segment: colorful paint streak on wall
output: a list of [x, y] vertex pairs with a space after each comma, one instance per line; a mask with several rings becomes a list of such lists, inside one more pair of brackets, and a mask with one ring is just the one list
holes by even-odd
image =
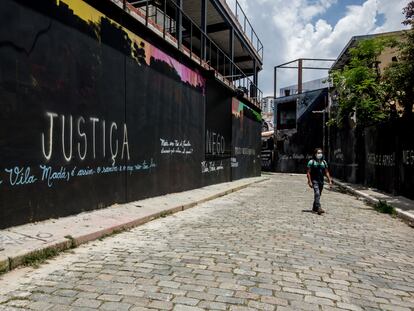
[[242, 178], [245, 176], [260, 176], [261, 166], [260, 158], [261, 142], [260, 138], [261, 128], [261, 117], [260, 113], [254, 110], [236, 98], [232, 98], [232, 103], [232, 155], [232, 177], [234, 180]]
[[232, 113], [234, 117], [242, 119], [245, 114], [250, 114], [248, 115], [252, 116], [255, 121], [259, 122], [263, 121], [260, 113], [254, 110], [236, 98], [232, 98]]
[[[165, 62], [173, 69], [177, 72], [183, 82], [191, 85], [195, 87], [200, 87], [205, 91], [205, 80], [200, 73], [189, 68], [182, 64], [172, 57], [154, 46], [150, 44], [128, 29], [111, 19], [82, 0], [56, 0], [56, 4], [62, 3], [66, 4], [74, 13], [76, 15], [83, 20], [94, 25], [99, 30], [103, 17], [109, 20], [120, 29], [126, 32], [131, 43], [131, 50], [132, 52], [131, 57], [139, 61], [141, 56], [149, 66], [152, 57], [156, 60]], [[99, 31], [95, 32], [99, 40]], [[142, 48], [143, 52], [139, 52]]]

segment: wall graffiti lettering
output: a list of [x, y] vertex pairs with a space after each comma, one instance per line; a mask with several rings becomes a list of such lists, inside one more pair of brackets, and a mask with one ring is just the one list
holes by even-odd
[[191, 154], [194, 152], [192, 145], [189, 140], [169, 140], [160, 138], [161, 150], [160, 154], [182, 154], [186, 155]]
[[[85, 118], [81, 116], [76, 117], [74, 122], [74, 118], [72, 115], [67, 116], [58, 114], [53, 112], [46, 112], [46, 117], [49, 123], [48, 130], [41, 134], [41, 138], [42, 154], [44, 159], [48, 161], [52, 159], [54, 153], [58, 152], [53, 144], [55, 135], [60, 139], [62, 148], [61, 152], [67, 163], [74, 159], [75, 155], [82, 161], [86, 159], [88, 154], [95, 160], [98, 154], [105, 159], [108, 147], [112, 162], [114, 165], [119, 155], [119, 148], [121, 148], [120, 160], [130, 160], [130, 151], [129, 147], [127, 125], [124, 123], [122, 127], [122, 133], [118, 132], [118, 124], [114, 122], [107, 123], [105, 120], [94, 117]], [[98, 151], [96, 147], [98, 130], [101, 134], [102, 140], [102, 150]], [[74, 123], [76, 128], [76, 139], [74, 139], [73, 134]], [[77, 152], [73, 151], [76, 146]], [[118, 145], [121, 140], [121, 147]], [[74, 144], [74, 140], [76, 140], [76, 144]]]
[[402, 159], [402, 163], [405, 165], [413, 166], [414, 164], [414, 150], [403, 150], [402, 153], [403, 158]]
[[344, 156], [341, 149], [339, 148], [335, 150], [334, 151], [334, 158], [336, 162], [343, 162], [344, 160]]
[[395, 166], [395, 153], [389, 154], [379, 154], [369, 153], [367, 156], [367, 160], [368, 164], [379, 166], [389, 166], [387, 167]]
[[9, 182], [11, 186], [15, 186], [31, 184], [35, 183], [37, 180], [37, 178], [31, 174], [31, 170], [30, 167], [25, 168], [21, 168], [16, 166], [16, 167], [8, 169], [5, 169], [5, 171], [9, 176]]
[[308, 154], [306, 156], [302, 154], [297, 154], [295, 153], [290, 155], [286, 154], [279, 156], [279, 160], [303, 160], [312, 158], [312, 155]]
[[223, 162], [221, 160], [220, 162], [216, 161], [202, 161], [201, 164], [201, 171], [203, 174], [206, 173], [216, 172], [219, 171], [224, 170]]
[[[65, 167], [61, 166], [58, 171], [53, 171], [53, 168], [50, 166], [40, 165], [41, 173], [42, 177], [41, 180], [48, 183], [48, 187], [52, 187], [54, 181], [56, 180], [60, 180], [68, 182], [70, 179], [70, 175], [72, 175], [68, 172], [67, 172]], [[74, 174], [74, 172], [72, 169], [72, 174]]]
[[262, 167], [266, 167], [266, 168], [271, 166], [272, 156], [272, 151], [262, 151], [261, 154], [261, 163]]
[[225, 153], [225, 140], [224, 136], [218, 133], [207, 130], [206, 133], [206, 152], [207, 154], [216, 155], [221, 155]]
[[233, 157], [231, 159], [231, 166], [232, 168], [236, 168], [239, 167], [239, 162], [238, 164], [237, 158]]
[[256, 153], [255, 149], [249, 148], [239, 147], [235, 147], [235, 155], [253, 155], [253, 157]]
[[8, 184], [13, 187], [18, 186], [22, 186], [41, 182], [46, 183], [49, 188], [53, 187], [56, 182], [68, 182], [73, 178], [77, 178], [101, 174], [106, 174], [122, 172], [133, 172], [150, 170], [156, 168], [157, 166], [152, 157], [149, 161], [145, 160], [143, 162], [132, 165], [104, 166], [103, 167], [99, 166], [95, 168], [85, 167], [87, 168], [82, 168], [62, 166], [56, 168], [46, 165], [39, 165], [40, 174], [37, 177], [33, 171], [32, 167], [21, 167], [17, 166], [12, 168], [5, 168], [4, 171], [8, 177]]

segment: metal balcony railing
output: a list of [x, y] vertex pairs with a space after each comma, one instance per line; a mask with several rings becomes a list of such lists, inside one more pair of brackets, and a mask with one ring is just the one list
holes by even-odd
[[[173, 0], [152, 0], [130, 1], [122, 0], [124, 9], [128, 11], [131, 15], [144, 24], [167, 41], [179, 49], [190, 58], [205, 68], [214, 72], [216, 78], [226, 84], [232, 87], [252, 101], [258, 107], [263, 96], [262, 92], [244, 72], [231, 59], [221, 48], [217, 46], [201, 28], [189, 17], [182, 10]], [[178, 32], [178, 19], [181, 19], [181, 28]]]
[[264, 50], [263, 45], [254, 29], [253, 28], [250, 22], [240, 4], [238, 0], [226, 0], [227, 4], [233, 12], [241, 28], [246, 36], [250, 41], [253, 46], [263, 61], [263, 54]]

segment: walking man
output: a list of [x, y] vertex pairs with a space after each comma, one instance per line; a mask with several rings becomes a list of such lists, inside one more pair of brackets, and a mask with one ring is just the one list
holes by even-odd
[[312, 212], [316, 212], [320, 215], [325, 212], [321, 207], [320, 200], [324, 184], [324, 177], [326, 176], [330, 185], [332, 185], [332, 181], [331, 177], [329, 173], [328, 166], [327, 162], [323, 158], [323, 151], [321, 148], [317, 148], [314, 152], [313, 159], [310, 160], [307, 165], [307, 175], [308, 183], [309, 187], [313, 188], [314, 192], [314, 200]]

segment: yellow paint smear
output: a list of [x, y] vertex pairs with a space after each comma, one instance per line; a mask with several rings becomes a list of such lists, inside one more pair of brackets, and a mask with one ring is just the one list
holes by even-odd
[[128, 36], [131, 41], [131, 48], [133, 47], [133, 43], [137, 43], [138, 46], [143, 41], [147, 47], [147, 43], [141, 38], [120, 24], [115, 21], [111, 19], [82, 0], [56, 0], [56, 3], [59, 5], [60, 2], [65, 3], [72, 11], [73, 9], [74, 14], [86, 22], [95, 24], [99, 29], [102, 18], [107, 18], [112, 23], [120, 28], [127, 33]]

